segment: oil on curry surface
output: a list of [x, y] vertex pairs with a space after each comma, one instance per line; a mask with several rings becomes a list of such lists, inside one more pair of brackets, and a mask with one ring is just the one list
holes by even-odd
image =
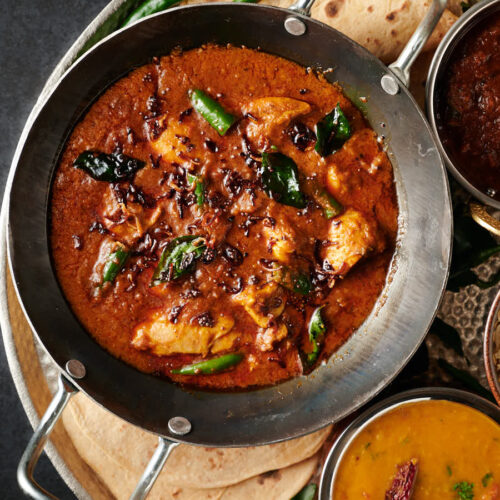
[[156, 59], [117, 82], [93, 104], [68, 141], [54, 179], [51, 210], [51, 244], [56, 271], [64, 293], [80, 321], [105, 349], [141, 370], [203, 387], [226, 388], [273, 384], [307, 372], [337, 349], [366, 318], [383, 288], [395, 243], [398, 213], [392, 167], [376, 135], [338, 86], [330, 84], [320, 75], [282, 58], [245, 48], [209, 46]]

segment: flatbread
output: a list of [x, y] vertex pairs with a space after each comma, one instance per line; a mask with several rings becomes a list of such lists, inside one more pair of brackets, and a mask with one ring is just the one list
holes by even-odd
[[[397, 59], [401, 51], [427, 12], [432, 0], [316, 0], [311, 11], [312, 17], [338, 30], [363, 46], [386, 63], [390, 63]], [[449, 8], [445, 10], [439, 23], [425, 46], [423, 51], [435, 49], [444, 35], [455, 21], [460, 10], [460, 0], [449, 0], [448, 4]], [[258, 3], [287, 8], [293, 4], [296, 0], [262, 0]], [[192, 4], [201, 3], [200, 0], [185, 0], [181, 4]]]
[[[317, 0], [312, 9], [312, 16], [317, 19], [337, 29], [356, 41], [382, 60], [387, 63], [393, 62], [397, 57], [427, 12], [432, 0]], [[457, 18], [450, 10], [446, 9], [439, 23], [423, 50], [430, 50], [434, 49]]]
[[[165, 469], [159, 476], [147, 498], [151, 500], [239, 500], [248, 499], [289, 500], [307, 483], [317, 468], [319, 457], [318, 453], [310, 458], [280, 470], [271, 471], [245, 480], [234, 485], [220, 488], [191, 488], [169, 485], [168, 477], [172, 474], [171, 464], [172, 456], [168, 459]], [[79, 453], [106, 486], [114, 498], [120, 500], [129, 498], [141, 476], [142, 471], [132, 471], [128, 468], [123, 467], [112, 455], [112, 451], [102, 449], [101, 443], [95, 443], [95, 437], [82, 431], [80, 427], [70, 424], [74, 421], [73, 412], [65, 411], [63, 415], [63, 421]], [[126, 423], [129, 429], [129, 434], [135, 436], [134, 427]], [[93, 500], [103, 500], [108, 497], [102, 496]], [[242, 462], [239, 467], [244, 467], [246, 462]], [[195, 448], [201, 452], [204, 448]], [[128, 441], [129, 437], [121, 435]], [[194, 467], [195, 461], [189, 466]], [[112, 418], [118, 420], [116, 416]]]
[[[174, 450], [168, 460], [168, 470], [161, 474], [158, 480], [163, 484], [177, 487], [218, 488], [228, 486], [269, 471], [284, 468], [304, 460], [312, 456], [319, 450], [331, 431], [331, 426], [307, 436], [272, 445], [242, 448], [210, 448], [181, 445]], [[157, 437], [120, 419], [90, 400], [86, 395], [79, 393], [72, 399], [63, 415], [64, 425], [74, 444], [86, 461], [95, 469], [94, 464], [96, 459], [106, 455], [115, 462], [123, 474], [127, 473], [139, 478], [151, 457], [157, 445]]]

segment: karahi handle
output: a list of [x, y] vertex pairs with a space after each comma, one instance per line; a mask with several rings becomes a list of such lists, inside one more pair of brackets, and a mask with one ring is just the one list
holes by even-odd
[[419, 25], [395, 62], [389, 65], [391, 72], [384, 75], [381, 80], [381, 84], [384, 91], [391, 95], [396, 95], [399, 91], [399, 84], [401, 83], [408, 88], [410, 81], [410, 68], [426, 43], [440, 19], [447, 5], [447, 0], [433, 0], [432, 4], [424, 18]]
[[60, 374], [58, 381], [58, 389], [54, 397], [42, 418], [37, 428], [31, 438], [20, 460], [17, 470], [17, 475], [18, 483], [21, 489], [26, 496], [35, 500], [57, 500], [57, 498], [43, 488], [35, 481], [33, 476], [34, 470], [41, 454], [54, 426], [57, 422], [67, 404], [71, 398], [78, 390], [66, 377]]
[[179, 443], [168, 440], [162, 437], [159, 438], [159, 443], [153, 455], [129, 500], [144, 500], [154, 484], [166, 461], [173, 449], [179, 445]]

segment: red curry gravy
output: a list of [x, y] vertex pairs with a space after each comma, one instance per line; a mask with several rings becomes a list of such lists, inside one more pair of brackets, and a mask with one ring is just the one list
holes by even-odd
[[455, 51], [448, 70], [439, 118], [439, 132], [444, 145], [456, 167], [476, 188], [495, 199], [500, 201], [500, 13], [490, 17], [467, 34]]
[[[330, 84], [323, 76], [282, 58], [246, 48], [209, 46], [175, 53], [138, 68], [109, 88], [91, 107], [68, 139], [52, 186], [51, 241], [54, 264], [60, 284], [77, 317], [102, 347], [140, 370], [206, 388], [239, 388], [277, 383], [309, 371], [343, 344], [371, 311], [384, 286], [396, 239], [398, 211], [392, 167], [376, 135], [338, 85]], [[299, 208], [283, 203], [263, 188], [262, 164], [265, 152], [294, 160], [305, 206]], [[115, 182], [97, 181], [73, 163], [83, 151], [122, 154], [145, 163], [132, 178]], [[151, 286], [163, 252], [180, 236], [198, 235], [204, 252], [188, 255], [187, 272], [177, 278], [169, 271], [161, 283]], [[350, 137], [337, 150], [323, 157], [315, 149], [315, 125], [338, 105], [350, 125]], [[222, 137], [193, 106], [189, 96], [190, 89], [201, 89], [238, 120]], [[215, 358], [230, 353], [243, 354], [241, 363], [214, 374], [180, 375], [170, 371], [198, 361]], [[103, 281], [109, 256], [116, 248], [127, 249], [126, 261], [113, 260], [120, 270], [111, 281]], [[312, 313], [319, 308], [325, 331], [311, 338], [308, 327]], [[325, 208], [325, 199], [334, 199], [343, 207], [334, 217]], [[290, 286], [290, 276], [301, 276], [300, 286]], [[192, 179], [201, 179], [201, 195]]]

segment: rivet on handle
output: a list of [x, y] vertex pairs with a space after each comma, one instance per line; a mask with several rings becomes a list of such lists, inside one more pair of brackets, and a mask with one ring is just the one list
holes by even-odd
[[290, 16], [285, 19], [284, 26], [287, 32], [292, 35], [296, 36], [300, 36], [305, 34], [307, 29], [304, 22], [298, 18], [293, 16]]
[[168, 425], [169, 431], [174, 435], [178, 436], [182, 436], [188, 434], [192, 429], [192, 424], [187, 418], [178, 416], [179, 417], [174, 417], [169, 420]]
[[71, 359], [66, 363], [65, 367], [66, 371], [72, 378], [77, 379], [81, 379], [85, 377], [86, 373], [86, 369], [82, 362], [75, 359]]
[[400, 88], [398, 83], [395, 77], [387, 73], [387, 74], [383, 75], [381, 79], [381, 85], [383, 89], [387, 94], [391, 95], [395, 95], [399, 92]]

